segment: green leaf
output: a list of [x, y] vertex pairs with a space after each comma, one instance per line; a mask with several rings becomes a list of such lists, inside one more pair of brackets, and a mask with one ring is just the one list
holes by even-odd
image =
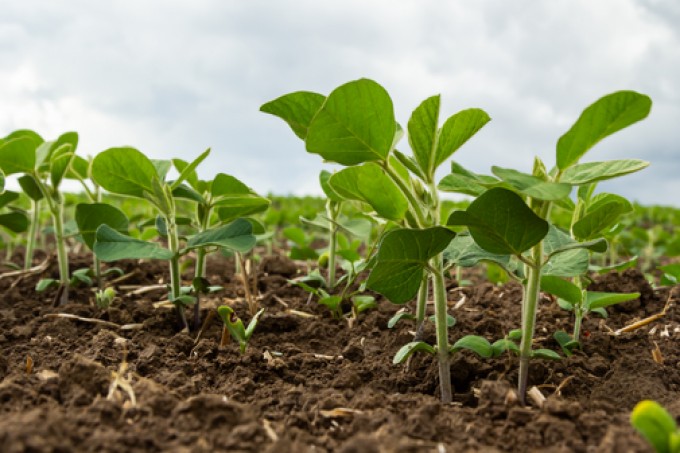
[[557, 144], [557, 164], [560, 170], [564, 170], [577, 163], [582, 156], [593, 146], [604, 138], [632, 124], [645, 118], [649, 113], [652, 103], [650, 97], [631, 91], [619, 91], [603, 97], [585, 109], [571, 129], [560, 138]]
[[468, 235], [457, 235], [451, 242], [444, 252], [445, 258], [450, 262], [458, 266], [465, 267], [475, 267], [480, 261], [485, 261], [497, 263], [503, 268], [507, 268], [510, 262], [510, 256], [503, 254], [495, 254], [488, 252], [475, 243], [472, 237]]
[[413, 112], [407, 126], [409, 143], [412, 149], [421, 174], [425, 176], [425, 181], [431, 181], [434, 175], [435, 167], [436, 153], [439, 131], [438, 123], [439, 119], [440, 103], [440, 96], [436, 95], [429, 98], [422, 102]]
[[390, 318], [388, 322], [387, 327], [391, 329], [392, 328], [400, 321], [403, 319], [415, 320], [417, 318], [412, 314], [404, 311], [400, 311]]
[[492, 188], [473, 201], [466, 211], [454, 211], [448, 219], [447, 225], [463, 225], [467, 226], [476, 243], [481, 247], [491, 253], [518, 255], [537, 244], [546, 236], [549, 227], [547, 222], [536, 215], [525, 203], [520, 196], [509, 190], [502, 188]]
[[487, 113], [480, 109], [474, 108], [459, 111], [447, 119], [441, 129], [434, 162], [434, 168], [438, 167], [484, 126], [490, 119]]
[[[454, 317], [448, 314], [446, 316], [446, 328], [450, 328], [456, 325], [457, 321]], [[436, 324], [436, 317], [435, 315], [431, 315], [428, 319], [429, 319], [429, 321]]]
[[468, 335], [461, 338], [450, 347], [450, 352], [454, 353], [460, 350], [465, 349], [471, 350], [483, 358], [490, 358], [494, 356], [494, 351], [492, 345], [485, 338], [474, 335]]
[[270, 201], [260, 196], [247, 186], [235, 177], [222, 173], [218, 173], [214, 178], [211, 185], [211, 192], [214, 199], [214, 203], [218, 208], [218, 214], [222, 222], [229, 222], [241, 217], [265, 211], [270, 206]]
[[64, 176], [70, 167], [74, 154], [72, 150], [72, 145], [68, 144], [64, 144], [53, 152], [50, 162], [50, 178], [53, 188], [58, 189], [59, 186]]
[[34, 171], [36, 166], [36, 143], [31, 137], [26, 136], [8, 140], [0, 145], [0, 169], [7, 175], [18, 173], [29, 173]]
[[476, 180], [467, 176], [459, 174], [451, 173], [442, 178], [438, 185], [439, 190], [447, 192], [459, 193], [474, 196], [478, 196], [485, 192], [487, 188]]
[[339, 309], [342, 301], [342, 297], [333, 295], [335, 296], [329, 296], [323, 297], [319, 299], [318, 303], [327, 307], [331, 311], [336, 313]]
[[[202, 193], [201, 182], [198, 178], [195, 168], [187, 172], [185, 181], [191, 186], [191, 188], [200, 193]], [[182, 159], [177, 158], [170, 160], [180, 174], [189, 166], [189, 163]]]
[[561, 360], [562, 358], [558, 353], [552, 350], [548, 349], [536, 349], [531, 352], [531, 357], [538, 358], [553, 360]]
[[25, 137], [31, 139], [34, 143], [36, 147], [43, 143], [44, 140], [39, 134], [32, 130], [26, 129], [20, 129], [12, 132], [5, 137], [4, 140], [0, 140], [0, 146], [3, 141], [8, 141], [13, 139]]
[[99, 227], [96, 232], [93, 250], [96, 256], [103, 261], [114, 261], [122, 259], [155, 259], [168, 260], [173, 257], [173, 253], [169, 250], [162, 247], [157, 243], [147, 242], [129, 237], [104, 224]]
[[5, 181], [6, 183], [4, 172], [3, 174], [0, 168], [0, 194], [4, 192], [5, 188]]
[[369, 161], [385, 161], [392, 147], [397, 127], [391, 99], [385, 89], [375, 82], [367, 79], [361, 79], [340, 86], [330, 94], [310, 123], [306, 140], [306, 147], [308, 152], [321, 155], [324, 159], [346, 165], [353, 165]]
[[670, 441], [673, 434], [677, 434], [678, 427], [674, 418], [659, 404], [650, 400], [645, 400], [638, 403], [632, 411], [630, 420], [635, 429], [653, 446], [657, 453], [676, 453], [670, 449]]
[[154, 167], [156, 172], [157, 179], [164, 182], [168, 173], [172, 166], [172, 162], [170, 160], [162, 159], [150, 159], [150, 160]]
[[35, 201], [38, 201], [44, 198], [44, 195], [41, 190], [40, 187], [33, 176], [27, 174], [18, 178], [18, 182], [24, 193], [30, 198]]
[[433, 355], [437, 352], [434, 347], [422, 341], [412, 342], [408, 343], [400, 348], [395, 355], [393, 359], [393, 364], [401, 364], [405, 362], [413, 353], [418, 352], [425, 352]]
[[261, 106], [260, 111], [277, 116], [284, 120], [291, 128], [296, 135], [303, 140], [307, 139], [308, 130], [312, 120], [323, 104], [326, 98], [322, 95], [317, 93], [304, 91], [299, 91], [282, 96]]
[[582, 301], [583, 297], [581, 289], [574, 284], [559, 277], [549, 275], [545, 275], [541, 277], [540, 285], [542, 290], [550, 293], [568, 302], [573, 305], [580, 305]]
[[408, 207], [408, 201], [399, 188], [385, 173], [381, 167], [375, 164], [369, 163], [363, 165], [346, 168], [332, 175], [329, 182], [334, 191], [345, 199], [361, 201], [370, 205], [381, 217], [391, 220], [398, 221], [404, 218]]
[[329, 180], [333, 174], [325, 170], [322, 170], [319, 175], [320, 184], [323, 191], [327, 198], [332, 201], [338, 203], [342, 202], [344, 199], [329, 185]]
[[172, 196], [176, 198], [182, 198], [193, 201], [200, 204], [205, 204], [206, 202], [202, 195], [195, 190], [191, 187], [184, 184], [181, 184], [172, 190]]
[[71, 179], [76, 179], [89, 180], [89, 168], [90, 162], [86, 159], [75, 154], [71, 161], [70, 166], [68, 170], [65, 175], [66, 178]]
[[19, 193], [12, 191], [5, 191], [1, 193], [0, 194], [0, 208], [2, 208], [15, 201], [19, 198]]
[[184, 168], [181, 171], [178, 179], [173, 182], [170, 189], [174, 189], [180, 185], [184, 181], [191, 177], [196, 175], [195, 169], [197, 168], [199, 164], [205, 160], [210, 153], [211, 149], [209, 148], [200, 155], [193, 161]]
[[543, 269], [543, 275], [552, 275], [562, 277], [575, 277], [583, 274], [588, 270], [589, 256], [588, 251], [575, 241], [568, 235], [555, 226], [551, 225], [549, 231], [544, 240], [544, 252], [549, 258]]
[[582, 185], [613, 178], [639, 171], [649, 166], [649, 162], [636, 159], [626, 159], [624, 160], [616, 160], [600, 162], [591, 162], [573, 165], [565, 170], [560, 178], [560, 182], [576, 185]]
[[386, 233], [380, 244], [376, 259], [376, 263], [369, 277], [367, 285], [370, 289], [377, 291], [395, 303], [404, 303], [413, 298], [419, 289], [428, 260], [442, 252], [454, 237], [455, 233], [443, 227], [434, 227], [421, 230], [417, 229], [397, 229]]
[[112, 148], [102, 152], [95, 157], [92, 166], [92, 177], [99, 186], [113, 193], [141, 198], [145, 198], [145, 192], [154, 193], [152, 182], [154, 178], [159, 179], [154, 164], [142, 153], [134, 148], [123, 147], [121, 148]]
[[48, 289], [59, 286], [59, 281], [56, 279], [50, 278], [46, 278], [38, 281], [35, 288], [36, 292], [43, 292]]
[[413, 158], [406, 155], [402, 153], [398, 150], [394, 149], [392, 156], [404, 167], [409, 171], [424, 181], [428, 180], [427, 179], [415, 160]]
[[101, 225], [105, 224], [122, 234], [127, 234], [129, 223], [125, 214], [117, 208], [111, 205], [103, 203], [84, 204], [76, 204], [75, 217], [79, 232], [87, 246], [92, 249], [94, 245], [97, 230]]
[[1, 214], [0, 215], [0, 226], [1, 226], [15, 233], [21, 233], [27, 231], [29, 226], [29, 221], [28, 217], [24, 212], [17, 211]]
[[553, 337], [561, 347], [563, 352], [567, 356], [571, 356], [574, 350], [580, 347], [579, 341], [573, 339], [571, 335], [566, 332], [562, 331], [558, 331], [553, 334]]
[[252, 233], [252, 227], [251, 223], [244, 219], [237, 219], [232, 223], [205, 231], [193, 236], [188, 240], [186, 248], [183, 252], [194, 249], [209, 246], [218, 246], [244, 253], [252, 249], [255, 244], [256, 240]]
[[586, 214], [573, 224], [572, 231], [575, 237], [582, 240], [599, 236], [611, 228], [617, 223], [621, 216], [632, 211], [632, 206], [625, 198], [612, 194], [600, 194], [587, 209]]
[[559, 200], [568, 197], [571, 191], [571, 186], [568, 184], [545, 181], [538, 177], [520, 172], [515, 170], [492, 166], [492, 172], [498, 177], [523, 195], [540, 200], [551, 201]]
[[586, 294], [586, 306], [588, 309], [603, 308], [613, 305], [629, 301], [634, 300], [640, 297], [640, 293], [637, 292], [633, 293], [614, 293], [604, 292], [588, 291]]
[[377, 307], [377, 303], [373, 296], [363, 295], [357, 295], [352, 297], [352, 302], [357, 312], [357, 313], [361, 313], [367, 310]]
[[493, 351], [493, 357], [498, 357], [504, 353], [504, 352], [509, 351], [519, 354], [519, 348], [515, 342], [509, 339], [506, 338], [495, 341], [491, 346]]

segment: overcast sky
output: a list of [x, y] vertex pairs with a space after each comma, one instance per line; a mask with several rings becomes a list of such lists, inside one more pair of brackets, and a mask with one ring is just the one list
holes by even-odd
[[310, 0], [74, 1], [0, 1], [0, 137], [18, 128], [33, 128], [49, 140], [70, 129], [80, 132], [79, 153], [93, 155], [112, 146], [131, 145], [153, 158], [194, 157], [210, 146], [214, 152], [198, 171], [207, 178], [218, 172], [233, 174], [261, 193], [319, 193], [317, 174], [325, 167], [318, 156], [306, 153], [302, 142], [277, 118], [258, 112], [261, 104], [288, 92], [306, 89], [326, 94], [342, 83], [365, 76], [383, 85], [393, 97], [398, 121], [405, 126], [412, 110], [426, 97], [441, 93], [444, 118], [463, 108], [481, 107], [493, 120], [454, 156], [459, 162], [473, 170], [487, 173], [492, 164], [530, 171], [534, 154], [554, 165], [555, 143], [588, 105], [604, 94], [628, 88], [650, 95], [654, 103], [650, 117], [597, 145], [583, 160], [641, 158], [652, 162], [648, 169], [603, 187], [645, 203], [680, 205], [680, 2], [676, 0], [480, 0], [476, 1], [432, 0]]

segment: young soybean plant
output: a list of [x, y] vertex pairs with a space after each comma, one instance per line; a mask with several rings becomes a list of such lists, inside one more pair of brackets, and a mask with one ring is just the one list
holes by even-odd
[[[573, 186], [581, 186], [639, 171], [648, 166], [648, 162], [635, 159], [579, 163], [582, 156], [600, 140], [646, 117], [651, 109], [651, 100], [647, 96], [630, 91], [620, 91], [603, 97], [585, 109], [572, 128], [558, 140], [556, 152], [557, 165], [549, 173], [541, 160], [536, 158], [532, 174], [492, 166], [493, 177], [476, 175], [459, 167], [453, 167], [452, 172], [439, 184], [442, 190], [466, 191], [480, 194], [465, 211], [457, 211], [451, 214], [447, 224], [467, 226], [475, 242], [484, 250], [492, 254], [512, 256], [523, 265], [517, 268], [517, 276], [525, 286], [522, 304], [522, 334], [519, 352], [520, 363], [518, 389], [520, 400], [524, 401], [526, 391], [530, 357], [535, 356], [552, 356], [544, 351], [531, 351], [542, 276], [575, 277], [587, 272], [589, 256], [588, 250], [602, 252], [606, 251], [606, 240], [602, 238], [583, 240], [573, 237], [547, 222], [553, 204], [571, 205], [569, 197]], [[595, 232], [608, 222], [606, 216], [607, 210], [598, 210], [599, 214], [583, 218], [583, 227]]]
[[116, 230], [116, 226], [100, 225], [96, 231], [93, 249], [98, 258], [104, 261], [113, 261], [121, 259], [160, 259], [169, 261], [170, 271], [170, 290], [169, 299], [175, 306], [179, 317], [185, 330], [189, 330], [183, 306], [196, 302], [192, 296], [181, 294], [180, 258], [193, 250], [211, 246], [222, 247], [241, 252], [249, 251], [255, 244], [251, 223], [243, 219], [238, 219], [231, 223], [202, 231], [186, 239], [186, 245], [182, 247], [178, 230], [176, 202], [173, 192], [208, 155], [210, 150], [206, 151], [184, 169], [175, 181], [165, 181], [165, 175], [170, 165], [168, 161], [152, 161], [139, 151], [129, 147], [108, 149], [97, 155], [92, 164], [92, 177], [99, 186], [113, 193], [143, 199], [155, 207], [160, 216], [159, 226], [167, 236], [168, 248], [164, 248], [160, 244], [132, 238]]
[[649, 400], [645, 400], [638, 403], [633, 410], [631, 414], [630, 421], [634, 428], [644, 436], [657, 453], [680, 453], [680, 431], [675, 420], [664, 407], [654, 401]]
[[59, 290], [55, 303], [60, 304], [67, 301], [70, 277], [64, 229], [64, 200], [58, 188], [70, 167], [78, 141], [78, 133], [70, 132], [63, 134], [54, 142], [46, 142], [35, 132], [28, 130], [18, 130], [6, 137], [0, 147], [0, 169], [7, 175], [20, 173], [19, 183], [25, 193], [32, 201], [32, 216], [26, 255], [26, 266], [30, 265], [37, 231], [40, 202], [44, 201], [47, 205], [51, 216], [54, 230], [59, 269]]
[[[382, 86], [371, 80], [361, 79], [339, 86], [327, 97], [316, 93], [294, 92], [261, 106], [262, 111], [281, 117], [305, 143], [307, 151], [347, 167], [332, 175], [327, 183], [342, 199], [364, 202], [373, 209], [375, 217], [399, 226], [384, 235], [376, 254], [376, 260], [368, 281], [368, 287], [384, 295], [393, 302], [402, 304], [418, 296], [418, 321], [424, 322], [429, 280], [434, 290], [437, 343], [435, 347], [419, 342], [410, 343], [397, 353], [395, 361], [400, 362], [417, 350], [435, 353], [439, 361], [439, 372], [442, 402], [451, 402], [450, 355], [462, 345], [449, 345], [447, 326], [447, 305], [442, 252], [456, 234], [440, 224], [440, 203], [435, 180], [435, 170], [490, 120], [488, 114], [478, 109], [464, 110], [452, 116], [439, 126], [440, 95], [428, 98], [414, 111], [408, 124], [409, 140], [413, 153], [413, 158], [395, 149], [404, 132], [396, 121], [391, 98]], [[484, 339], [476, 338], [480, 341], [462, 341], [469, 347], [484, 355], [490, 354], [490, 346]]]

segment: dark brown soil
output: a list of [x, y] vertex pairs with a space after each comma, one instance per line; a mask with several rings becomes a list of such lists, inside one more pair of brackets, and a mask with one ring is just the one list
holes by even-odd
[[[548, 398], [542, 406], [521, 407], [513, 397], [517, 364], [513, 357], [483, 360], [467, 352], [458, 353], [451, 366], [455, 403], [443, 406], [438, 400], [438, 375], [435, 361], [429, 356], [414, 356], [408, 367], [391, 364], [394, 353], [412, 338], [413, 324], [404, 323], [388, 330], [386, 321], [400, 308], [382, 300], [378, 309], [363, 313], [353, 325], [332, 318], [326, 309], [307, 302], [306, 293], [285, 283], [295, 268], [283, 258], [264, 263], [258, 279], [262, 305], [266, 310], [245, 355], [240, 355], [236, 343], [219, 349], [221, 326], [213, 319], [201, 340], [180, 332], [174, 311], [152, 305], [165, 297], [163, 290], [130, 297], [120, 288], [118, 298], [107, 311], [94, 307], [90, 289], [75, 289], [70, 292], [71, 304], [53, 308], [54, 293], [36, 294], [33, 289], [38, 279], [56, 273], [54, 266], [42, 275], [0, 279], [0, 452], [211, 452], [215, 451], [282, 452], [492, 452], [499, 451], [610, 452], [651, 451], [629, 425], [629, 413], [639, 399], [655, 399], [680, 416], [680, 315], [674, 307], [661, 319], [631, 333], [614, 336], [611, 331], [662, 310], [670, 291], [652, 289], [637, 271], [606, 275], [594, 284], [600, 290], [641, 291], [641, 299], [610, 310], [606, 321], [593, 316], [583, 323], [583, 350], [560, 361], [533, 361], [530, 381]], [[485, 282], [460, 290], [452, 283], [448, 298], [458, 323], [450, 332], [451, 341], [470, 333], [496, 340], [519, 325], [521, 290], [514, 282], [499, 288]], [[220, 303], [233, 303], [238, 313], [247, 319], [242, 286], [228, 261], [210, 261], [210, 281], [226, 286], [224, 293], [204, 301], [203, 316]], [[556, 329], [570, 330], [574, 320], [546, 297], [539, 308], [536, 346], [559, 350], [551, 335]], [[138, 271], [121, 285], [150, 285], [162, 282], [167, 270], [161, 263], [122, 263], [125, 272]], [[140, 324], [127, 331], [113, 326], [44, 315], [67, 313], [121, 325]], [[435, 342], [431, 325], [425, 332], [428, 342]], [[295, 314], [291, 309], [313, 314], [309, 319]], [[465, 303], [454, 311], [453, 307], [464, 295]], [[653, 359], [652, 350], [657, 349], [661, 364]]]

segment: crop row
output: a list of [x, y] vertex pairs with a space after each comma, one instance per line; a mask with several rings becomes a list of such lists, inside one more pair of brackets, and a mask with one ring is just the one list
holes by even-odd
[[[415, 311], [401, 311], [390, 324], [411, 318], [416, 322], [416, 337], [397, 352], [393, 362], [402, 363], [417, 351], [432, 354], [438, 360], [441, 401], [452, 401], [450, 365], [452, 355], [465, 348], [489, 359], [510, 352], [519, 357], [518, 397], [524, 403], [531, 359], [560, 359], [556, 351], [532, 348], [540, 290], [554, 294], [562, 307], [574, 313], [573, 331], [554, 334], [566, 355], [579, 346], [581, 321], [592, 312], [604, 315], [608, 306], [637, 298], [639, 293], [604, 293], [587, 290], [592, 258], [607, 251], [608, 243], [621, 237], [622, 219], [634, 209], [632, 203], [618, 195], [595, 191], [599, 182], [643, 170], [649, 163], [638, 159], [581, 162], [584, 155], [602, 139], [647, 117], [652, 105], [648, 96], [631, 91], [619, 91], [600, 98], [585, 109], [569, 130], [557, 140], [554, 166], [549, 167], [536, 156], [531, 173], [493, 166], [489, 175], [473, 173], [449, 158], [491, 121], [489, 115], [479, 108], [465, 109], [440, 122], [440, 96], [429, 97], [414, 110], [404, 130], [395, 117], [392, 101], [385, 89], [372, 80], [360, 79], [335, 88], [328, 96], [306, 91], [290, 93], [263, 105], [260, 110], [283, 119], [303, 142], [307, 152], [345, 167], [333, 173], [323, 170], [319, 180], [325, 196], [325, 211], [307, 222], [326, 231], [328, 250], [319, 260], [327, 274], [313, 273], [296, 281], [339, 317], [343, 301], [351, 301], [354, 316], [376, 303], [367, 288], [400, 305], [416, 299]], [[42, 285], [58, 284], [59, 302], [67, 301], [70, 281], [64, 224], [64, 195], [58, 190], [65, 177], [80, 181], [89, 202], [76, 205], [74, 216], [80, 238], [94, 252], [98, 302], [105, 305], [112, 295], [103, 285], [99, 262], [129, 259], [157, 259], [169, 262], [169, 296], [185, 329], [190, 330], [185, 308], [194, 305], [194, 329], [198, 326], [200, 295], [218, 290], [206, 281], [206, 254], [225, 249], [237, 255], [251, 251], [259, 236], [268, 234], [262, 224], [251, 216], [265, 211], [271, 203], [232, 176], [220, 173], [211, 180], [200, 180], [196, 169], [211, 151], [207, 149], [194, 160], [152, 160], [132, 147], [110, 148], [89, 159], [76, 155], [78, 135], [69, 132], [50, 142], [29, 130], [18, 130], [0, 141], [0, 168], [5, 175], [19, 174], [19, 184], [31, 203], [31, 217], [23, 223], [17, 210], [1, 223], [19, 232], [25, 224], [28, 230], [26, 258], [30, 264], [40, 211], [49, 211], [60, 269], [60, 280]], [[491, 263], [523, 286], [521, 326], [495, 342], [470, 334], [450, 343], [449, 330], [456, 322], [448, 310], [445, 278], [450, 270]], [[155, 213], [147, 222], [164, 241], [129, 236], [130, 220], [124, 211], [103, 201], [103, 191], [144, 201]], [[230, 306], [217, 310], [227, 329], [244, 350], [262, 311], [250, 298], [251, 322], [246, 327]], [[316, 257], [303, 230], [294, 227], [283, 231], [294, 245], [294, 257], [306, 259]], [[424, 342], [421, 337], [430, 293], [434, 299], [435, 345]], [[473, 196], [466, 209], [446, 210], [441, 191]], [[195, 277], [189, 286], [181, 286], [180, 263], [189, 254], [195, 257]], [[397, 149], [406, 131], [411, 154]], [[437, 170], [447, 163], [451, 172], [437, 181]], [[0, 205], [7, 206], [17, 197], [5, 191]], [[180, 206], [192, 205], [192, 216], [181, 216]], [[616, 254], [609, 254], [607, 265], [618, 265]], [[560, 225], [555, 224], [553, 210], [562, 213]], [[173, 179], [166, 177], [173, 166], [179, 176]], [[345, 272], [337, 276], [339, 260]], [[351, 208], [358, 202], [366, 209]]]

